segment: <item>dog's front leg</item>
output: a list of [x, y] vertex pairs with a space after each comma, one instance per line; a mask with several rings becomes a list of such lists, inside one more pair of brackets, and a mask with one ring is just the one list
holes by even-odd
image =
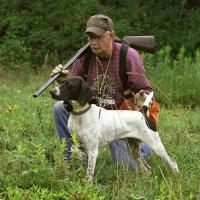
[[96, 161], [98, 153], [98, 148], [92, 150], [90, 149], [88, 149], [88, 165], [86, 175], [86, 179], [90, 181], [92, 180], [93, 176], [96, 163]]

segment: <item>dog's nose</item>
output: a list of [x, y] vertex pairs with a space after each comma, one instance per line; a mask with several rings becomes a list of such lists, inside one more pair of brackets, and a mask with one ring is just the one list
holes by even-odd
[[51, 89], [50, 91], [50, 95], [54, 98], [56, 93], [54, 89]]
[[51, 95], [55, 93], [54, 89], [52, 89], [49, 91]]
[[59, 95], [59, 89], [57, 88], [53, 88], [55, 89], [52, 89], [49, 91], [52, 98], [54, 99], [58, 99]]

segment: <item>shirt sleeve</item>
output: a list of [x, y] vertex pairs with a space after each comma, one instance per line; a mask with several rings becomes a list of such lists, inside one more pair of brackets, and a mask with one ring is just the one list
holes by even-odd
[[135, 93], [140, 92], [138, 91], [143, 90], [147, 93], [151, 92], [153, 90], [147, 78], [145, 73], [144, 64], [139, 53], [135, 50], [131, 48], [129, 48], [127, 52], [126, 62], [128, 77], [128, 85], [131, 90]]
[[79, 59], [78, 59], [73, 63], [70, 75], [70, 77], [79, 76], [83, 78], [84, 78], [85, 74], [85, 72], [83, 68], [83, 59], [81, 58]]

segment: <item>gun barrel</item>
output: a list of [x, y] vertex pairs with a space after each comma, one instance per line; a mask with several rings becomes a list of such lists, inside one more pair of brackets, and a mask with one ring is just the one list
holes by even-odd
[[51, 82], [52, 83], [58, 78], [59, 74], [57, 74], [47, 80], [33, 95], [34, 98], [38, 97], [50, 84], [51, 86]]
[[[59, 74], [55, 74], [55, 75], [46, 81], [33, 95], [34, 98], [37, 97], [50, 85], [58, 78]], [[71, 59], [63, 66], [63, 69], [68, 69], [71, 65], [72, 63], [73, 65], [73, 61], [74, 63], [76, 59], [81, 56], [84, 51], [89, 47], [89, 43], [85, 44]]]

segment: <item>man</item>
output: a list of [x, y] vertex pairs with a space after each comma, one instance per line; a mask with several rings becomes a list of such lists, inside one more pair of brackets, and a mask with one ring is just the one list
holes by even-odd
[[[85, 33], [89, 42], [92, 51], [87, 73], [83, 67], [86, 59], [86, 56], [76, 60], [73, 65], [70, 76], [79, 76], [83, 77], [96, 93], [96, 96], [98, 100], [98, 105], [106, 108], [107, 109], [118, 109], [124, 100], [124, 89], [119, 74], [119, 64], [121, 44], [114, 41], [115, 38], [114, 25], [111, 19], [107, 16], [100, 14], [89, 17], [86, 25], [86, 29]], [[145, 76], [144, 65], [138, 52], [132, 48], [128, 48], [126, 59], [126, 66], [127, 72], [130, 72], [127, 80], [127, 84], [130, 91], [136, 95], [141, 89], [147, 94], [152, 91], [152, 88]], [[65, 109], [62, 102], [57, 102], [53, 109], [57, 132], [60, 138], [65, 138], [67, 142], [66, 156], [70, 159], [71, 153], [71, 148], [72, 146], [71, 137], [67, 127], [67, 123], [69, 115]], [[109, 145], [112, 157], [117, 162], [130, 165], [133, 170], [138, 169], [135, 160], [127, 154], [126, 145], [123, 140], [119, 139], [112, 142]], [[145, 143], [140, 144], [141, 156], [148, 156], [152, 153], [149, 148]], [[70, 72], [62, 69], [61, 64], [52, 71], [52, 75], [58, 73], [67, 74]]]

